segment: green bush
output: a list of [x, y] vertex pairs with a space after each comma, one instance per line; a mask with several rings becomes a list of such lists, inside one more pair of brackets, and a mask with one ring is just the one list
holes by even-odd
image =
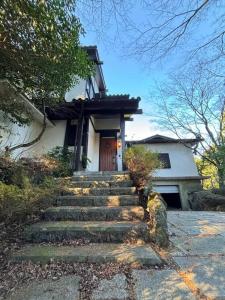
[[22, 188], [26, 185], [27, 180], [33, 184], [41, 184], [46, 176], [52, 176], [54, 171], [58, 166], [57, 162], [54, 159], [42, 157], [40, 158], [22, 158], [18, 160], [14, 160], [10, 158], [0, 157], [0, 181], [1, 181], [7, 184], [14, 184]]
[[149, 182], [153, 172], [160, 166], [160, 164], [157, 153], [150, 152], [152, 151], [146, 149], [145, 146], [140, 145], [136, 145], [129, 148], [125, 150], [124, 157], [124, 162], [126, 166], [130, 173], [132, 179], [135, 185], [138, 189], [143, 189], [144, 186], [149, 185]]
[[60, 146], [56, 147], [50, 151], [48, 153], [46, 157], [47, 158], [49, 158], [54, 159], [57, 166], [53, 171], [53, 176], [58, 177], [63, 177], [70, 176], [73, 174], [72, 169], [72, 152], [67, 149], [69, 148], [59, 147]]
[[[0, 157], [0, 222], [10, 223], [11, 222], [19, 222], [26, 220], [31, 214], [39, 214], [40, 210], [44, 209], [52, 204], [53, 195], [59, 194], [68, 183], [59, 178], [57, 180], [53, 177], [60, 176], [65, 176], [69, 175], [70, 170], [67, 164], [67, 161], [65, 157], [60, 157], [60, 153], [53, 153], [52, 156], [44, 156], [40, 158], [22, 158], [18, 160], [14, 160], [9, 158]], [[53, 158], [54, 154], [57, 158]]]
[[19, 223], [26, 220], [28, 216], [39, 213], [41, 209], [48, 207], [52, 202], [52, 197], [56, 191], [53, 189], [43, 188], [37, 187], [39, 186], [34, 186], [27, 184], [27, 187], [21, 188], [15, 185], [9, 184], [10, 185], [0, 182], [0, 222], [6, 222], [4, 223], [15, 222]]
[[91, 161], [86, 155], [82, 155], [82, 158], [81, 163], [84, 170], [86, 169], [89, 163], [91, 163]]
[[35, 158], [20, 158], [19, 160], [15, 160], [11, 158], [0, 157], [0, 181], [1, 181], [7, 184], [14, 184], [21, 188], [25, 187], [27, 180], [32, 184], [38, 185], [42, 183], [45, 178], [50, 176], [57, 177], [64, 177], [72, 175], [71, 160], [72, 154], [67, 150], [60, 147], [56, 147], [50, 152], [46, 155], [41, 157]]

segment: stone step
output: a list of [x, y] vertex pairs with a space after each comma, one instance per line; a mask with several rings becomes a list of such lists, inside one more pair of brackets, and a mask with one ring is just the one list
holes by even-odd
[[160, 258], [152, 248], [150, 244], [140, 245], [116, 244], [93, 244], [81, 246], [64, 246], [42, 245], [28, 245], [23, 248], [15, 253], [12, 258], [13, 262], [30, 261], [35, 263], [40, 262], [38, 263], [46, 264], [53, 260], [56, 261], [62, 261], [68, 263], [96, 263], [100, 264], [105, 263], [119, 263], [134, 264], [138, 266], [150, 266], [161, 265], [162, 261]]
[[72, 175], [74, 176], [70, 179], [73, 181], [93, 181], [91, 180], [98, 181], [116, 181], [118, 182], [126, 180], [130, 180], [130, 176], [129, 174], [125, 174], [117, 175], [119, 174], [109, 175], [103, 175], [95, 174], [89, 175], [85, 174], [87, 175]]
[[136, 188], [134, 187], [116, 187], [92, 188], [83, 188], [69, 187], [63, 192], [65, 196], [66, 195], [106, 195], [104, 196], [111, 195], [132, 195], [136, 193]]
[[110, 187], [132, 187], [133, 183], [131, 180], [121, 181], [100, 181], [93, 180], [89, 181], [72, 181], [71, 183], [72, 187], [89, 188], [93, 188]]
[[122, 195], [118, 196], [114, 195], [110, 196], [73, 196], [67, 195], [69, 196], [60, 196], [56, 198], [56, 205], [59, 206], [127, 206], [132, 205], [130, 206], [135, 206], [139, 205], [139, 200], [138, 195]]
[[103, 206], [101, 207], [83, 207], [65, 206], [60, 207], [51, 207], [46, 209], [44, 215], [45, 220], [56, 221], [68, 220], [79, 221], [123, 221], [144, 220], [144, 210], [142, 206], [112, 207]]
[[117, 222], [113, 221], [109, 222], [95, 222], [91, 221], [87, 222], [63, 221], [53, 222], [39, 222], [27, 227], [24, 233], [24, 240], [31, 242], [55, 242], [59, 241], [85, 238], [89, 240], [96, 243], [103, 242], [118, 242], [131, 241], [135, 240], [140, 239], [146, 242], [150, 240], [148, 227], [146, 223], [142, 222], [132, 221], [134, 222]]
[[73, 174], [73, 176], [91, 176], [98, 175], [96, 176], [105, 175], [126, 175], [128, 174], [129, 176], [129, 171], [75, 171]]

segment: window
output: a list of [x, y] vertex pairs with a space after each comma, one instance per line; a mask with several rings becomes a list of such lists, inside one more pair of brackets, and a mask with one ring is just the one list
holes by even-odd
[[161, 167], [159, 168], [163, 169], [167, 169], [171, 168], [170, 160], [169, 155], [168, 153], [158, 153], [158, 157], [160, 161], [161, 165]]
[[89, 100], [94, 98], [95, 94], [93, 83], [91, 78], [90, 78], [87, 80], [86, 89], [87, 96]]

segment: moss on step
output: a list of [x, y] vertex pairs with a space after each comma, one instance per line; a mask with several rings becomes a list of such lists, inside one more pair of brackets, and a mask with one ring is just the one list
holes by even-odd
[[13, 257], [13, 261], [23, 261], [30, 260], [36, 262], [47, 263], [53, 259], [57, 261], [72, 262], [106, 263], [111, 262], [117, 262], [130, 264], [151, 266], [154, 265], [160, 265], [163, 263], [159, 257], [154, 251], [149, 244], [138, 246], [140, 245], [114, 244], [108, 243], [110, 244], [93, 244], [82, 246], [73, 247], [63, 246], [58, 247], [56, 246], [36, 246], [30, 245], [17, 252]]
[[143, 220], [144, 218], [144, 209], [140, 206], [106, 207], [108, 206], [96, 207], [81, 207], [65, 206], [60, 207], [51, 207], [46, 210], [44, 214], [45, 219], [54, 221], [55, 220], [63, 220], [86, 221], [122, 221]]
[[147, 223], [139, 222], [85, 222], [63, 221], [55, 222], [40, 222], [28, 227], [24, 233], [24, 237], [27, 241], [32, 242], [54, 242], [66, 240], [85, 238], [93, 242], [120, 242], [132, 240], [137, 239], [141, 239], [146, 242], [149, 241], [149, 235]]

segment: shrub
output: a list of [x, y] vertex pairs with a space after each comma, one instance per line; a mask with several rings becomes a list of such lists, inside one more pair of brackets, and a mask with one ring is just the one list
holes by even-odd
[[26, 220], [28, 216], [39, 213], [41, 209], [48, 207], [52, 202], [52, 197], [55, 193], [55, 189], [41, 188], [37, 186], [34, 186], [27, 184], [27, 186], [23, 188], [10, 184], [6, 184], [0, 181], [0, 222], [6, 222], [4, 223], [15, 222], [19, 223]]
[[34, 184], [41, 184], [45, 178], [50, 176], [57, 177], [64, 177], [72, 175], [71, 160], [72, 153], [60, 147], [56, 147], [50, 152], [46, 155], [41, 157], [31, 158], [20, 158], [19, 160], [15, 160], [11, 158], [5, 157], [0, 157], [0, 181], [1, 181], [7, 184], [14, 184], [21, 188], [23, 188], [26, 184], [27, 180]]
[[33, 184], [41, 184], [45, 177], [53, 175], [54, 171], [58, 166], [58, 163], [54, 159], [42, 157], [40, 158], [22, 158], [18, 160], [14, 160], [9, 158], [0, 157], [0, 181], [1, 181], [7, 184], [14, 184], [22, 188], [25, 186], [27, 181]]
[[86, 169], [89, 163], [91, 163], [91, 161], [86, 155], [82, 155], [82, 158], [81, 163], [84, 170]]
[[1, 182], [0, 183], [0, 220], [5, 222], [5, 223], [17, 221], [18, 223], [24, 220], [26, 215], [29, 213], [31, 213], [31, 209], [32, 205], [36, 198], [36, 194], [32, 189], [28, 188], [19, 188], [18, 186], [10, 184], [10, 185], [5, 184]]
[[143, 189], [143, 187], [147, 184], [151, 177], [154, 170], [158, 168], [160, 165], [157, 154], [152, 152], [141, 145], [136, 145], [138, 146], [133, 146], [125, 150], [124, 157], [124, 162], [131, 175], [131, 177], [134, 182], [135, 186], [139, 189]]
[[0, 181], [5, 182], [3, 183], [8, 183], [8, 184], [12, 183], [12, 179], [14, 172], [14, 161], [9, 158], [1, 157], [0, 158]]
[[54, 159], [55, 163], [57, 163], [57, 167], [55, 168], [53, 172], [53, 176], [58, 177], [62, 177], [71, 176], [73, 172], [72, 171], [72, 155], [73, 153], [66, 148], [57, 146], [55, 148], [48, 152], [46, 158]]
[[34, 158], [22, 158], [18, 160], [14, 160], [9, 158], [0, 157], [0, 222], [10, 223], [11, 222], [15, 222], [20, 223], [25, 220], [31, 215], [35, 214], [39, 214], [40, 210], [44, 209], [52, 204], [53, 195], [60, 194], [67, 184], [66, 180], [58, 179], [54, 179], [54, 176], [64, 176], [68, 175], [67, 165], [58, 158], [56, 159], [47, 155], [46, 157]]

